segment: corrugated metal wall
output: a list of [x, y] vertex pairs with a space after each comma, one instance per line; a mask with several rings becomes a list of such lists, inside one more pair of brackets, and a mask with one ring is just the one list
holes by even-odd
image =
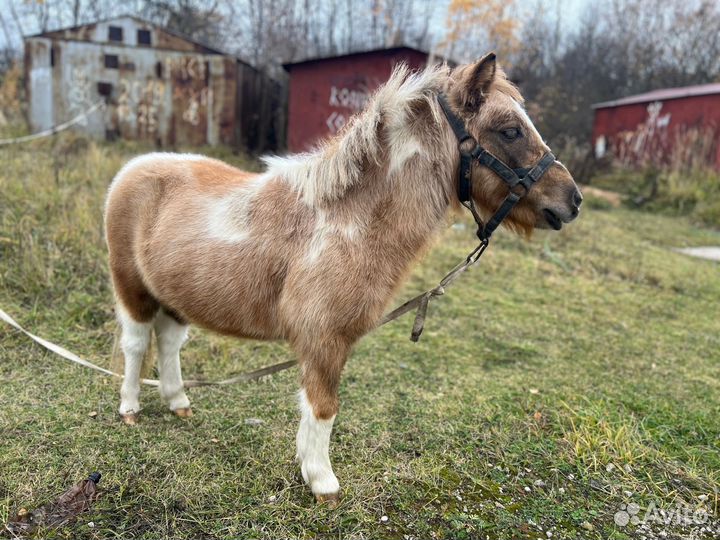
[[[278, 148], [277, 140], [283, 141], [283, 115], [276, 112], [281, 92], [279, 85], [257, 70], [235, 58], [183, 39], [131, 17], [49, 33], [25, 39], [25, 64], [30, 123], [33, 131], [46, 129], [75, 117], [103, 98], [109, 106], [103, 111], [94, 113], [80, 129], [94, 138], [120, 138], [151, 141], [161, 147], [181, 145], [227, 144], [252, 151], [259, 151]], [[150, 32], [151, 45], [138, 45], [139, 31]], [[109, 40], [110, 27], [121, 28], [121, 42]]]

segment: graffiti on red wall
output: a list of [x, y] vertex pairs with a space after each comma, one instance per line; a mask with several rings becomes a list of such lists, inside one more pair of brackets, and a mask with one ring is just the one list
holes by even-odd
[[720, 129], [716, 122], [706, 121], [689, 124], [679, 123], [677, 119], [673, 122], [671, 113], [663, 111], [663, 102], [655, 102], [647, 105], [647, 118], [633, 130], [626, 130], [608, 138], [602, 135], [598, 136], [595, 141], [595, 153], [598, 158], [604, 157], [609, 145], [616, 159], [623, 165], [687, 167], [720, 161], [719, 135]]
[[616, 145], [617, 157], [623, 162], [644, 163], [657, 157], [666, 154], [670, 149], [669, 127], [671, 119], [671, 113], [662, 114], [663, 102], [655, 102], [648, 105], [647, 110], [647, 119], [634, 130], [622, 132], [617, 136]]
[[330, 132], [334, 134], [342, 129], [351, 115], [364, 109], [371, 96], [370, 92], [360, 89], [353, 89], [345, 87], [339, 88], [333, 85], [330, 89], [330, 95], [328, 103], [330, 107], [344, 110], [339, 111], [333, 110], [326, 119], [326, 124]]

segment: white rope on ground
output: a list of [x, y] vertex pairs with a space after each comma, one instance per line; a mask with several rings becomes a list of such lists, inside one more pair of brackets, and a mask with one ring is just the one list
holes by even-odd
[[[124, 375], [108, 370], [78, 356], [65, 348], [38, 336], [25, 329], [3, 310], [0, 308], [0, 319], [10, 325], [50, 351], [64, 358], [80, 365], [97, 371], [106, 375], [123, 379]], [[229, 378], [217, 381], [193, 380], [184, 380], [184, 386], [189, 388], [194, 387], [228, 385], [243, 382], [253, 381], [291, 367], [296, 364], [296, 360], [289, 360]], [[147, 379], [141, 378], [140, 382], [146, 385], [158, 387], [161, 381], [155, 379]]]
[[84, 121], [88, 116], [97, 110], [104, 107], [104, 100], [100, 100], [85, 111], [68, 121], [39, 132], [33, 134], [15, 138], [0, 139], [0, 146], [8, 145], [26, 142], [37, 139], [49, 136], [54, 135], [71, 127], [74, 125]]
[[[0, 308], [0, 319], [4, 321], [29, 337], [36, 342], [52, 352], [66, 359], [81, 365], [98, 371], [106, 375], [122, 378], [124, 376], [102, 367], [101, 367], [81, 358], [75, 354], [62, 347], [40, 337], [26, 330], [3, 310]], [[153, 386], [159, 386], [159, 381], [152, 379], [141, 379], [141, 383]]]

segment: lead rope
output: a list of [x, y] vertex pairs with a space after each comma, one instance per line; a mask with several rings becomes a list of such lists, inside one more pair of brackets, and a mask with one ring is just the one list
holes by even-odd
[[439, 283], [437, 286], [409, 300], [384, 316], [377, 325], [377, 327], [383, 326], [410, 311], [417, 308], [416, 314], [410, 338], [414, 343], [418, 341], [423, 331], [428, 305], [431, 299], [445, 294], [445, 289], [451, 285], [455, 280], [471, 266], [477, 262], [489, 244], [489, 239], [483, 239], [479, 245], [467, 256], [465, 260], [452, 269]]
[[[25, 329], [4, 311], [0, 308], [0, 319], [24, 334], [46, 349], [67, 360], [99, 372], [105, 375], [123, 379], [124, 375], [115, 372], [99, 366], [48, 340], [42, 338]], [[185, 387], [229, 385], [234, 383], [251, 381], [289, 368], [296, 364], [296, 360], [291, 360], [272, 365], [230, 378], [218, 381], [184, 380]], [[146, 385], [159, 387], [159, 380], [141, 378], [140, 382]]]

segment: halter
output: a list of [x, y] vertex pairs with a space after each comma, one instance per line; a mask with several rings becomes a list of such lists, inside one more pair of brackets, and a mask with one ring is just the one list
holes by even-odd
[[[546, 152], [534, 166], [525, 168], [512, 168], [484, 148], [468, 133], [464, 123], [451, 109], [446, 97], [438, 93], [438, 101], [458, 141], [458, 147], [460, 154], [460, 164], [457, 189], [458, 199], [471, 212], [478, 227], [477, 236], [481, 240], [481, 244], [471, 257], [477, 252], [481, 253], [487, 245], [492, 234], [513, 208], [521, 199], [527, 195], [532, 187], [543, 175], [556, 160], [555, 156], [550, 152]], [[476, 209], [472, 198], [471, 175], [473, 161], [490, 169], [508, 186], [509, 192], [499, 207], [485, 224]], [[470, 152], [463, 150], [463, 144], [467, 141], [472, 141], [475, 145]], [[524, 191], [519, 194], [513, 189], [520, 185]]]

